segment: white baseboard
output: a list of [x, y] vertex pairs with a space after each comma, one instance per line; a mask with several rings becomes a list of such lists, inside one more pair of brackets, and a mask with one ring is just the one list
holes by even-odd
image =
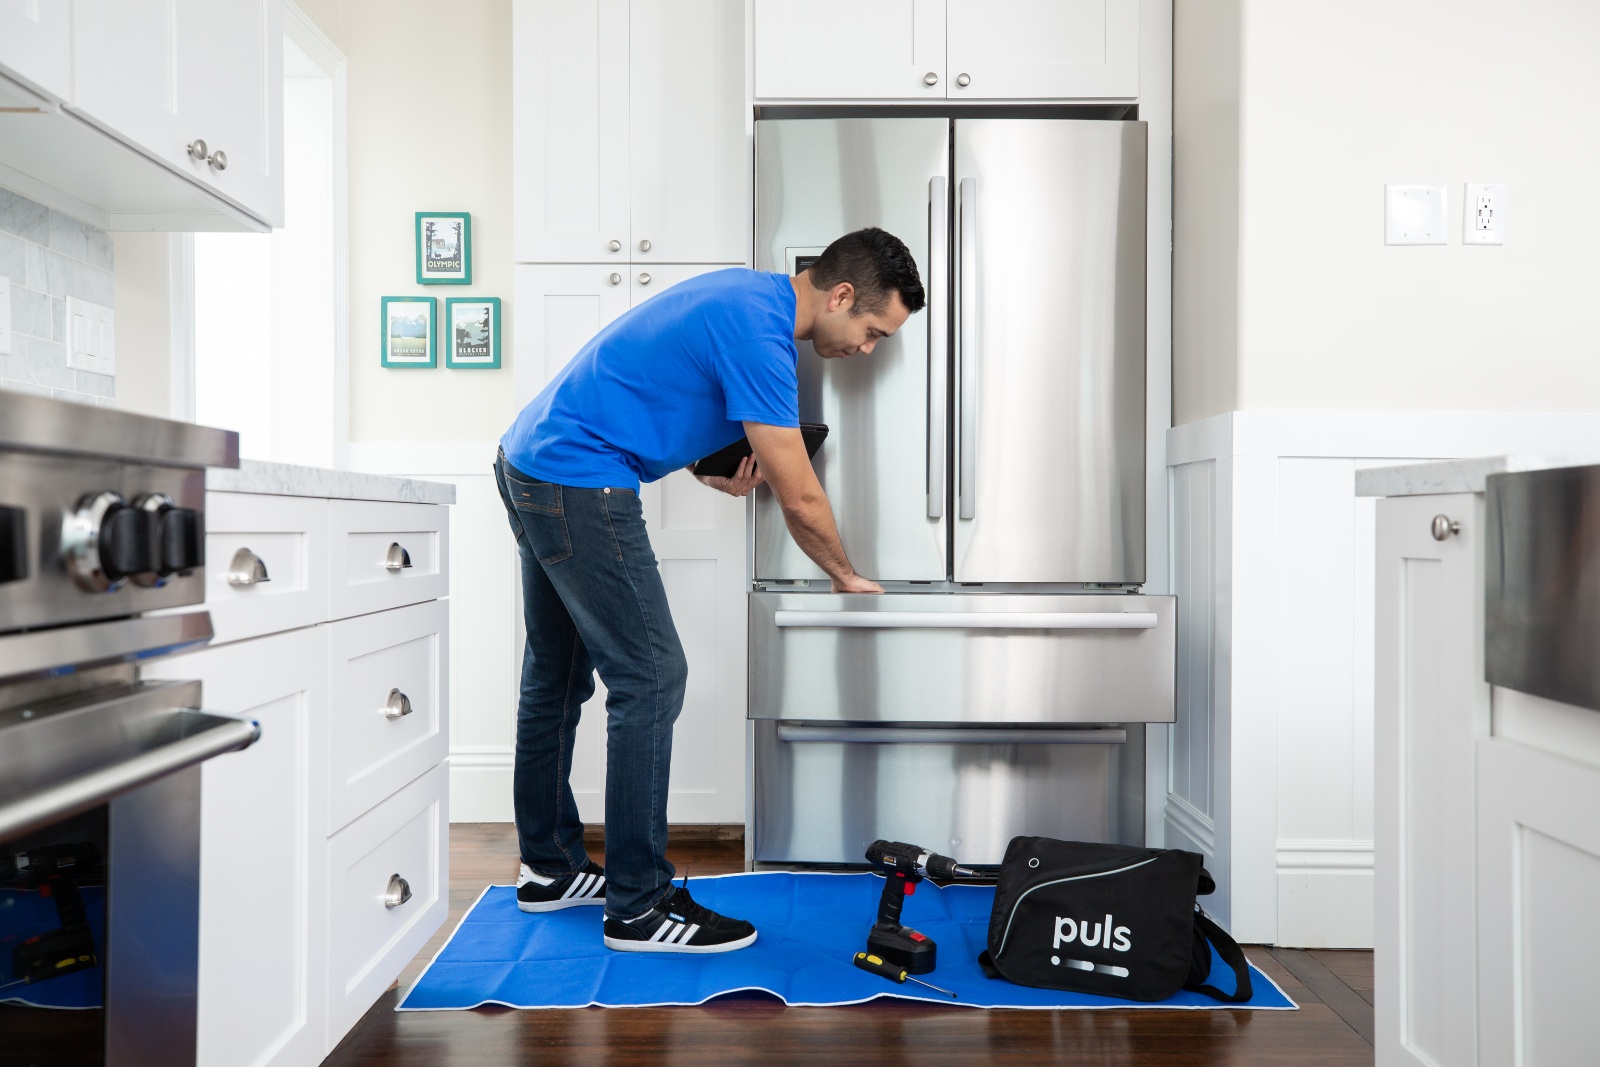
[[1310, 948], [1372, 949], [1374, 942], [1374, 875], [1372, 870], [1280, 870], [1277, 879], [1277, 944], [1285, 947]]
[[479, 760], [473, 756], [452, 752], [450, 763], [450, 814], [452, 822], [514, 822], [514, 810], [512, 800], [512, 768], [509, 755], [503, 760]]

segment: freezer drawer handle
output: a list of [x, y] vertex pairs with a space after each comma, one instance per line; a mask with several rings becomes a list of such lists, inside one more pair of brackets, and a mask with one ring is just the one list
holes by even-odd
[[825, 726], [780, 723], [777, 729], [779, 740], [787, 742], [832, 742], [894, 744], [1063, 744], [1086, 745], [1122, 744], [1127, 742], [1127, 731], [1119, 728], [1061, 729], [1023, 729], [1019, 730], [888, 726], [876, 727]]
[[1155, 612], [881, 612], [779, 610], [775, 612], [775, 625], [780, 628], [927, 629], [1047, 629], [1070, 630], [1151, 629], [1159, 624]]

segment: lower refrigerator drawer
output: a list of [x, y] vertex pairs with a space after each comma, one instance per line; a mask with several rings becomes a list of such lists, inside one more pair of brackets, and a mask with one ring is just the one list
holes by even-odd
[[755, 720], [754, 731], [753, 859], [760, 864], [862, 864], [867, 846], [878, 838], [914, 843], [974, 865], [998, 865], [1011, 838], [1018, 835], [1040, 835], [1071, 840], [1143, 844], [1144, 725], [1140, 723], [1084, 728], [1032, 725], [1014, 727], [912, 726]]
[[905, 722], [1037, 723], [1168, 722], [1174, 721], [1176, 657], [1175, 599], [1169, 596], [1006, 594], [1002, 593], [846, 595], [757, 591], [750, 596], [750, 716], [757, 719]]

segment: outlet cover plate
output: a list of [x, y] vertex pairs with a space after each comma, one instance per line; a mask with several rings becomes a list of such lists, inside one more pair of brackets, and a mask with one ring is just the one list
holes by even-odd
[[11, 311], [10, 306], [10, 279], [0, 275], [0, 354], [12, 353]]
[[69, 343], [67, 363], [69, 368], [108, 375], [116, 375], [113, 309], [68, 296], [66, 311]]
[[1505, 223], [1506, 189], [1505, 184], [1491, 183], [1468, 183], [1465, 187], [1463, 226], [1463, 243], [1473, 245], [1503, 245], [1505, 240]]
[[1443, 185], [1390, 184], [1385, 186], [1386, 209], [1385, 213], [1386, 245], [1443, 245], [1447, 243], [1446, 224], [1447, 187]]

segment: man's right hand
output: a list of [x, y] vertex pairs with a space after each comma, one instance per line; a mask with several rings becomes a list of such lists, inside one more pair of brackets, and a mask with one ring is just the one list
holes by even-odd
[[829, 575], [835, 592], [882, 593], [881, 586], [856, 574], [840, 542], [830, 505], [812, 467], [800, 430], [795, 427], [779, 427], [746, 421], [744, 426], [755, 457], [783, 512], [788, 529], [798, 546]]

